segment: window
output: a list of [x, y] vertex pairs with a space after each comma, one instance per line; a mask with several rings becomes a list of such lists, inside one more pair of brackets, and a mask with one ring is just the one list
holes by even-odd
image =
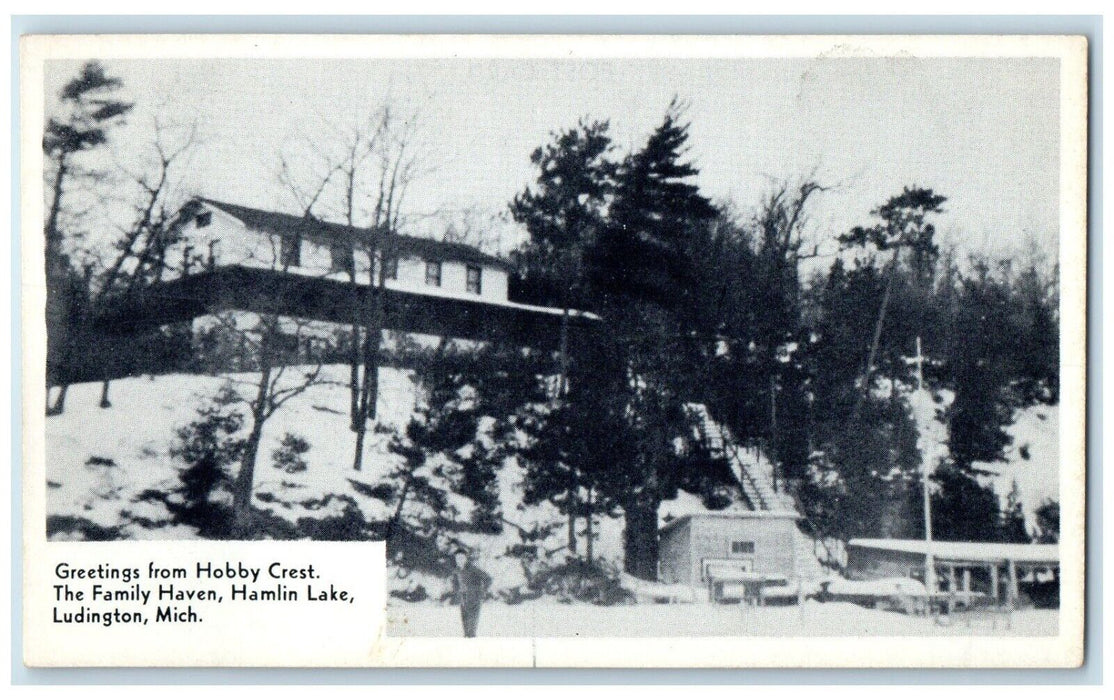
[[752, 541], [732, 541], [731, 544], [730, 551], [731, 555], [752, 555], [755, 551], [755, 543]]
[[389, 256], [385, 258], [384, 265], [384, 274], [386, 279], [393, 280], [397, 280], [398, 276], [398, 258], [394, 256]]
[[204, 212], [197, 215], [195, 219], [195, 223], [197, 228], [204, 228], [210, 225], [212, 220], [212, 212]]
[[280, 263], [283, 268], [300, 266], [301, 238], [296, 235], [284, 235], [281, 240], [281, 245], [280, 254], [281, 258]]
[[426, 284], [430, 286], [441, 286], [441, 263], [438, 261], [426, 261]]
[[466, 291], [478, 295], [482, 293], [482, 271], [480, 267], [475, 265], [468, 265], [466, 269]]
[[354, 271], [354, 252], [352, 246], [346, 242], [342, 241], [335, 241], [330, 244], [331, 267], [331, 271], [336, 272], [343, 272], [351, 275]]

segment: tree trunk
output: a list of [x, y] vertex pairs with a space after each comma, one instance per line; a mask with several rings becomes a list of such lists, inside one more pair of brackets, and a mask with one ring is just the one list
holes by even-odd
[[64, 179], [69, 170], [66, 160], [66, 153], [59, 155], [58, 168], [55, 177], [51, 203], [45, 228], [45, 240], [47, 252], [47, 261], [48, 273], [58, 273], [58, 269], [51, 269], [52, 265], [56, 266], [60, 263], [61, 249], [60, 235], [58, 231], [58, 220], [60, 213]]
[[[65, 152], [59, 155], [58, 166], [53, 185], [53, 191], [47, 221], [44, 227], [47, 300], [48, 346], [53, 345], [54, 352], [48, 347], [48, 358], [53, 354], [56, 362], [55, 373], [64, 375], [60, 378], [56, 377], [60, 391], [53, 406], [47, 406], [46, 416], [59, 415], [63, 413], [68, 385], [65, 366], [70, 360], [67, 352], [63, 351], [59, 357], [58, 343], [62, 340], [57, 333], [65, 327], [66, 342], [73, 331], [73, 319], [69, 317], [69, 307], [61, 314], [64, 318], [58, 319], [59, 311], [57, 307], [64, 301], [59, 287], [63, 280], [64, 267], [62, 259], [62, 249], [58, 227], [64, 179], [68, 171]], [[48, 363], [47, 388], [51, 387], [51, 380]], [[56, 322], [51, 324], [52, 310]]]
[[[567, 528], [567, 537], [568, 541], [567, 546], [569, 553], [573, 556], [577, 556], [577, 539], [575, 529], [576, 517], [573, 508], [573, 503], [571, 502], [573, 489], [570, 485], [569, 495], [570, 501], [567, 506], [569, 510]], [[574, 476], [569, 478], [574, 480]]]
[[366, 421], [360, 420], [359, 424], [354, 426], [356, 434], [355, 449], [353, 464], [353, 471], [362, 471], [362, 463], [366, 431]]
[[99, 408], [110, 408], [112, 404], [109, 399], [109, 392], [111, 379], [106, 376], [102, 382], [101, 395], [99, 403]]
[[[365, 323], [363, 343], [363, 376], [356, 408], [354, 427], [356, 434], [356, 444], [353, 466], [354, 471], [362, 471], [363, 447], [365, 440], [368, 420], [376, 418], [378, 391], [378, 374], [383, 325], [385, 320], [384, 305], [384, 293], [387, 255], [381, 254], [378, 273], [375, 286], [369, 286], [369, 313], [365, 314]], [[369, 275], [375, 275], [374, 265]]]
[[[361, 319], [357, 279], [353, 268], [350, 278], [352, 289], [353, 316], [351, 329], [352, 333], [349, 356], [350, 370], [349, 386], [350, 390], [350, 413], [351, 429], [354, 433], [359, 431], [361, 388], [359, 372], [360, 364]], [[374, 274], [373, 269], [368, 275]]]
[[250, 514], [253, 489], [255, 464], [259, 447], [262, 429], [262, 425], [257, 418], [253, 425], [252, 430], [245, 445], [241, 461], [241, 467], [234, 486], [234, 495], [233, 512], [234, 516], [233, 529], [234, 535], [240, 539], [246, 539], [250, 532]]
[[354, 432], [359, 431], [360, 401], [361, 397], [360, 370], [360, 357], [359, 348], [361, 336], [359, 324], [353, 323], [352, 329], [351, 350], [349, 359], [350, 367], [349, 387], [350, 391], [350, 429]]
[[593, 493], [590, 486], [588, 490], [586, 509], [586, 556], [589, 564], [594, 560], [594, 545], [593, 541], [594, 537], [593, 528]]
[[394, 513], [387, 526], [386, 538], [389, 540], [393, 535], [399, 521], [400, 521], [402, 513], [412, 481], [412, 472], [406, 480], [399, 496], [399, 500]]
[[378, 362], [380, 338], [381, 334], [372, 327], [365, 330], [364, 345], [364, 352], [363, 377], [361, 393], [361, 399], [359, 403], [356, 430], [356, 445], [353, 466], [354, 471], [362, 471], [363, 448], [366, 437], [368, 420], [375, 418], [375, 405], [377, 401], [378, 387]]
[[379, 385], [379, 365], [382, 340], [382, 324], [377, 322], [369, 331], [371, 336], [365, 347], [364, 380], [365, 410], [364, 422], [377, 419], [377, 405]]
[[[569, 362], [568, 358], [569, 324], [570, 311], [566, 302], [563, 309], [559, 343], [559, 372], [557, 392], [558, 401], [563, 402], [566, 398], [568, 391], [568, 374]], [[576, 506], [578, 491], [578, 485], [575, 465], [569, 464], [569, 484], [567, 494], [568, 524], [568, 550], [573, 556], [577, 556], [576, 517]]]
[[100, 367], [102, 380], [101, 385], [100, 398], [98, 406], [103, 409], [111, 408], [110, 393], [111, 382], [121, 364], [120, 354], [124, 352], [124, 348], [111, 341], [99, 334], [90, 334], [90, 342], [85, 344], [86, 353], [94, 353]]
[[46, 413], [48, 416], [61, 415], [64, 411], [66, 396], [69, 385], [68, 383], [62, 383], [59, 388], [59, 392], [56, 398], [53, 406], [48, 407]]
[[870, 391], [871, 379], [873, 375], [873, 367], [878, 350], [888, 305], [897, 271], [898, 258], [901, 247], [895, 247], [893, 256], [890, 262], [890, 269], [874, 330], [864, 373], [864, 386], [855, 405], [852, 417], [852, 423], [857, 422], [863, 403], [868, 396]]
[[772, 478], [774, 490], [778, 492], [778, 480], [780, 469], [780, 457], [777, 414], [777, 382], [775, 374], [771, 374], [769, 379], [770, 391], [770, 452], [769, 456], [771, 463]]
[[233, 534], [240, 539], [245, 539], [250, 532], [250, 518], [255, 466], [265, 417], [265, 408], [270, 384], [271, 370], [270, 363], [265, 361], [262, 369], [256, 398], [252, 405], [252, 424], [241, 459], [241, 466], [234, 485], [233, 494]]
[[632, 575], [645, 580], [657, 581], [658, 545], [658, 500], [654, 498], [651, 502], [635, 501], [624, 508], [625, 517], [624, 538], [624, 569]]

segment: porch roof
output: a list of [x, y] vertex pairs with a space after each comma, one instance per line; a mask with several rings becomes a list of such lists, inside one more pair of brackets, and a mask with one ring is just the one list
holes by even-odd
[[859, 548], [880, 551], [925, 555], [930, 551], [937, 560], [944, 560], [987, 563], [1013, 561], [1023, 563], [1055, 565], [1059, 563], [1058, 545], [1051, 544], [1001, 543], [977, 542], [956, 542], [894, 539], [863, 539], [851, 539], [848, 543], [848, 548]]

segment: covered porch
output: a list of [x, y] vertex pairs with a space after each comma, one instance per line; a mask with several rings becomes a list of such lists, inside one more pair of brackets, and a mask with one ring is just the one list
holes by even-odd
[[[1021, 602], [1023, 589], [1027, 589], [1031, 603], [1045, 608], [1052, 598], [1058, 603], [1059, 570], [1060, 562], [1057, 544], [961, 542], [943, 542], [915, 540], [856, 539], [850, 541], [847, 548], [849, 574], [856, 578], [867, 579], [891, 576], [902, 576], [926, 582], [932, 596], [940, 606], [950, 609], [975, 607], [981, 604], [1017, 608]], [[934, 586], [926, 576], [926, 565], [931, 560], [935, 577]]]

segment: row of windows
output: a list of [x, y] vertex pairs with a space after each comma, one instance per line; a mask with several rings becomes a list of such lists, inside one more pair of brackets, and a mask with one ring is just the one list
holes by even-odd
[[[351, 274], [355, 268], [353, 248], [340, 243], [334, 243], [330, 248], [331, 270]], [[301, 263], [301, 240], [294, 237], [283, 237], [281, 244], [280, 263], [283, 267], [299, 267]], [[466, 265], [466, 292], [477, 294], [482, 294], [482, 267], [475, 265]], [[438, 261], [426, 261], [425, 274], [425, 281], [428, 286], [440, 287], [442, 283], [442, 263]], [[398, 258], [393, 256], [386, 258], [384, 273], [386, 279], [397, 280], [398, 272]]]
[[[477, 295], [482, 293], [482, 268], [476, 265], [466, 265], [466, 291]], [[438, 261], [427, 261], [426, 264], [425, 274], [426, 284], [430, 286], [441, 286], [442, 263]], [[397, 275], [397, 259], [395, 262], [395, 275]]]
[[[353, 249], [341, 242], [335, 242], [330, 246], [331, 266], [332, 271], [352, 274], [355, 266]], [[280, 260], [282, 267], [299, 267], [301, 263], [301, 238], [294, 236], [284, 236], [281, 241]], [[477, 294], [482, 294], [482, 269], [475, 265], [468, 265], [466, 271], [466, 292]], [[441, 287], [441, 261], [426, 261], [426, 285]], [[398, 272], [398, 257], [390, 257], [386, 260], [384, 272], [386, 279], [396, 280]], [[209, 226], [212, 220], [212, 212], [203, 212], [196, 217], [196, 227], [201, 228]]]

